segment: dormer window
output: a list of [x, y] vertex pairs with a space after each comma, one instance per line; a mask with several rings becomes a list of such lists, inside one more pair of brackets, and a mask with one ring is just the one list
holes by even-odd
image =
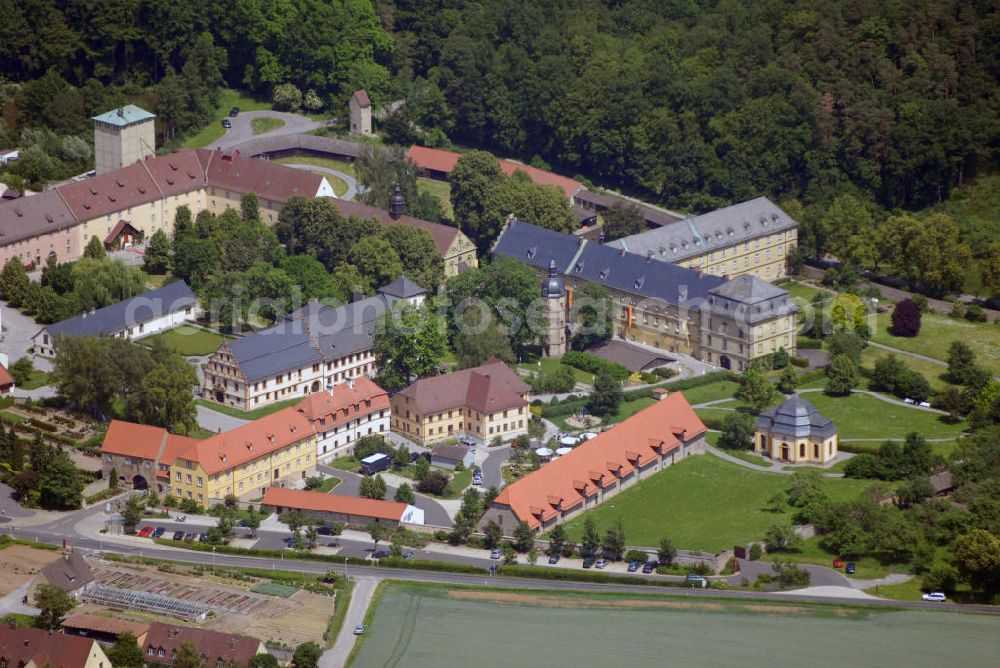
[[526, 254], [528, 259], [533, 259], [535, 256], [538, 248], [533, 246], [528, 249]]

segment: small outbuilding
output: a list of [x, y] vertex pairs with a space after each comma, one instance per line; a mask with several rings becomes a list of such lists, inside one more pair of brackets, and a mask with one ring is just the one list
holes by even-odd
[[397, 502], [275, 487], [268, 487], [261, 504], [279, 515], [287, 511], [298, 511], [321, 522], [339, 523], [355, 527], [364, 527], [373, 521], [395, 527], [400, 524], [422, 525], [424, 521], [424, 511], [414, 506]]
[[450, 469], [455, 469], [460, 461], [465, 468], [470, 468], [474, 460], [474, 456], [470, 448], [464, 445], [455, 445], [439, 444], [434, 446], [431, 452], [431, 465]]
[[43, 567], [33, 581], [28, 593], [29, 599], [34, 600], [34, 595], [38, 588], [43, 584], [62, 589], [72, 596], [77, 597], [82, 591], [84, 587], [94, 579], [92, 571], [81, 553], [75, 551], [64, 554], [62, 558], [56, 560]]
[[764, 411], [757, 419], [754, 440], [756, 452], [772, 459], [784, 462], [815, 464], [824, 464], [836, 458], [838, 447], [837, 430], [832, 420], [821, 415], [812, 403], [795, 394], [777, 407]]

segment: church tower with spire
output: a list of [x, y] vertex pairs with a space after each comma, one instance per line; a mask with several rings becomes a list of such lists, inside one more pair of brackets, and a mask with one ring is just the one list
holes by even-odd
[[544, 354], [550, 357], [560, 357], [567, 352], [566, 321], [566, 292], [563, 278], [558, 274], [555, 261], [550, 259], [548, 276], [543, 279], [542, 286], [542, 297], [546, 300], [548, 320], [543, 342]]

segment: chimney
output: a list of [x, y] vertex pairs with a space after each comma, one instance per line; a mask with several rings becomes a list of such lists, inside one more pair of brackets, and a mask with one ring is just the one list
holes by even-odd
[[605, 232], [603, 228], [604, 227], [602, 227], [599, 234], [598, 241], [600, 244], [604, 244], [605, 240]]
[[119, 107], [117, 111], [117, 115], [122, 118], [124, 118], [124, 109], [123, 107]]
[[620, 251], [620, 257], [624, 257], [626, 253], [626, 251], [623, 247]]
[[648, 263], [652, 260], [653, 256], [653, 252], [651, 251], [647, 251], [646, 258], [646, 262]]
[[351, 390], [355, 389], [354, 388], [354, 379], [350, 377], [347, 381], [348, 388]]
[[406, 201], [402, 193], [399, 185], [397, 184], [394, 189], [394, 193], [391, 199], [390, 208], [390, 217], [394, 220], [398, 220], [406, 211]]

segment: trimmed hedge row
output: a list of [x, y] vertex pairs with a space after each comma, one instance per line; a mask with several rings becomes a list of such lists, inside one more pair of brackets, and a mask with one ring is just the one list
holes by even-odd
[[675, 581], [598, 572], [534, 566], [510, 565], [498, 566], [497, 573], [504, 576], [552, 580], [587, 582], [591, 583], [614, 584], [671, 587], [687, 587], [687, 583], [683, 581]]
[[597, 375], [605, 372], [620, 381], [626, 380], [629, 376], [629, 371], [625, 366], [590, 354], [578, 351], [569, 351], [562, 358], [561, 363], [572, 366], [585, 372]]

